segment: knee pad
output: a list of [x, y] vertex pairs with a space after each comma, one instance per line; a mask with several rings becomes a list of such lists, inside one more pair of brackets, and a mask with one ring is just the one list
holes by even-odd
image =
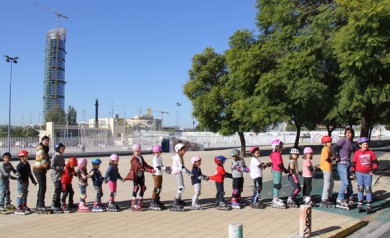
[[364, 186], [359, 186], [358, 184], [358, 192], [364, 192]]
[[147, 188], [144, 184], [141, 189], [142, 189], [142, 192], [145, 192]]
[[116, 192], [111, 192], [110, 195], [110, 197], [115, 197], [116, 196]]
[[366, 186], [365, 189], [366, 193], [371, 193], [372, 191], [372, 187], [370, 186]]
[[184, 186], [180, 186], [178, 189], [179, 194], [180, 193], [183, 193], [185, 189], [185, 187]]
[[239, 189], [233, 189], [233, 195], [237, 196], [238, 195], [240, 194]]
[[279, 189], [283, 188], [282, 187], [281, 183], [277, 183], [279, 184], [274, 184], [273, 188], [274, 186], [274, 188], [279, 190]]
[[18, 193], [17, 197], [20, 198], [24, 197], [23, 196], [23, 193]]
[[134, 186], [134, 190], [133, 190], [136, 194], [139, 190], [139, 185], [135, 185], [137, 186]]
[[159, 188], [154, 188], [153, 191], [154, 193], [159, 194], [161, 191], [161, 189]]
[[87, 198], [87, 194], [83, 194], [85, 195], [80, 195], [81, 200], [82, 199], [86, 199]]

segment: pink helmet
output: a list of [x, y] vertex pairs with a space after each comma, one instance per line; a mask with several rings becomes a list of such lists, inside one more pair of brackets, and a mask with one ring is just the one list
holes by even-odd
[[79, 158], [78, 161], [78, 167], [81, 168], [85, 168], [85, 167], [87, 164], [87, 160], [84, 158]]
[[135, 144], [132, 146], [132, 150], [135, 151], [140, 151], [141, 149], [141, 145], [139, 144]]
[[154, 145], [152, 149], [152, 152], [155, 153], [160, 153], [161, 151], [161, 146], [159, 145]]
[[278, 147], [282, 144], [284, 143], [280, 140], [278, 139], [276, 139], [271, 142], [271, 143], [273, 150], [274, 151], [276, 147]]
[[110, 161], [119, 161], [119, 156], [116, 154], [112, 154], [110, 157]]
[[258, 146], [254, 146], [250, 148], [250, 153], [253, 154], [256, 150], [260, 150]]
[[201, 157], [199, 156], [192, 156], [191, 161], [192, 164], [196, 164], [194, 163], [201, 160]]
[[303, 152], [305, 153], [303, 154], [312, 153], [313, 153], [313, 151], [311, 147], [305, 147]]

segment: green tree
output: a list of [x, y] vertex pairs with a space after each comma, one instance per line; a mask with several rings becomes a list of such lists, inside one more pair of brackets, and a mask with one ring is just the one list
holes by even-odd
[[227, 84], [229, 80], [226, 59], [224, 55], [216, 53], [213, 48], [206, 48], [203, 52], [194, 56], [192, 60], [192, 67], [189, 71], [189, 80], [184, 86], [184, 94], [191, 100], [193, 107], [193, 115], [199, 122], [198, 129], [206, 129], [214, 132], [218, 132], [224, 135], [230, 135], [238, 132], [241, 143], [241, 147], [245, 149], [245, 141], [243, 131], [239, 129], [240, 120], [235, 120], [231, 106], [232, 100], [232, 94]]
[[313, 128], [326, 117], [329, 109], [326, 105], [332, 105], [333, 100], [330, 85], [335, 83], [335, 72], [334, 63], [329, 46], [325, 40], [330, 36], [326, 34], [328, 25], [320, 14], [325, 9], [321, 9], [321, 1], [263, 0], [258, 2], [257, 26], [262, 34], [261, 38], [264, 43], [263, 48], [274, 61], [273, 68], [267, 72], [261, 75], [257, 88], [261, 111], [266, 112], [261, 114], [267, 116], [276, 122], [282, 119], [293, 122], [296, 128], [296, 137], [294, 147], [298, 146], [300, 134], [302, 127]]
[[65, 113], [58, 105], [55, 105], [53, 109], [46, 112], [45, 117], [45, 121], [48, 122], [53, 122], [56, 124], [66, 124]]
[[363, 1], [355, 0], [337, 0], [338, 6], [335, 16], [346, 22], [334, 36], [332, 40], [334, 47], [334, 53], [337, 58], [342, 73], [340, 75], [342, 82], [338, 96], [339, 104], [338, 102], [339, 109], [348, 113], [358, 115], [361, 125], [361, 136], [367, 136], [373, 125], [382, 120], [381, 115], [386, 115], [383, 111], [389, 109], [390, 71], [390, 5], [390, 1], [376, 0]]
[[68, 109], [66, 116], [67, 118], [67, 123], [70, 125], [77, 125], [77, 112], [73, 106], [69, 106]]

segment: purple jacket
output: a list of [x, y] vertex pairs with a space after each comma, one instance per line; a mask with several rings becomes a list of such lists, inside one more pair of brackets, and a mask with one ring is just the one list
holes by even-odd
[[346, 138], [342, 138], [334, 144], [332, 145], [331, 150], [331, 151], [335, 156], [340, 158], [340, 162], [338, 163], [348, 165], [351, 163], [351, 154], [355, 151], [357, 147], [355, 143], [354, 142], [349, 140]]

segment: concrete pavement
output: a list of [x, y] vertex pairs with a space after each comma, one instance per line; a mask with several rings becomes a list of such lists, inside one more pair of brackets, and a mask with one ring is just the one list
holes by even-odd
[[[243, 224], [243, 231], [244, 237], [296, 237], [299, 229], [299, 209], [275, 209], [268, 207], [262, 210], [258, 210], [247, 207], [241, 210], [219, 211], [212, 207], [216, 191], [214, 181], [202, 182], [202, 193], [200, 201], [206, 209], [199, 211], [188, 210], [184, 212], [156, 211], [133, 212], [129, 210], [132, 187], [132, 182], [118, 183], [117, 201], [124, 210], [117, 213], [78, 213], [44, 216], [33, 214], [23, 217], [12, 215], [0, 216], [0, 225], [1, 237], [60, 237], [105, 237], [109, 236], [126, 237], [228, 237], [228, 222], [239, 222]], [[356, 210], [346, 211], [331, 209], [322, 209], [314, 208], [312, 216], [312, 235], [320, 237], [341, 237], [351, 233], [350, 229], [357, 229], [365, 225], [367, 219], [363, 214], [361, 218], [355, 215]], [[230, 150], [187, 152], [185, 156], [185, 165], [190, 168], [190, 159], [192, 155], [200, 155], [202, 159], [202, 170], [204, 175], [213, 175], [216, 167], [212, 159], [219, 154], [228, 157]], [[172, 202], [176, 189], [176, 184], [173, 176], [164, 174], [163, 189], [161, 196], [162, 201], [168, 205]], [[262, 196], [267, 203], [271, 200], [272, 174], [268, 168], [264, 173], [264, 187]], [[383, 182], [389, 176], [384, 176], [378, 179], [380, 187], [374, 186], [374, 192], [379, 191], [379, 195], [383, 194], [383, 205], [388, 206], [388, 191], [390, 184]], [[129, 156], [121, 156], [119, 168], [122, 176], [126, 175], [129, 168]], [[252, 181], [246, 173], [243, 197], [249, 199], [252, 194]], [[188, 204], [193, 194], [189, 178], [185, 178], [186, 189], [183, 194], [183, 198]], [[30, 191], [28, 201], [31, 208], [35, 208], [37, 188], [30, 184]], [[146, 184], [148, 188], [145, 194], [145, 200], [150, 199], [153, 186], [151, 174], [146, 174]], [[225, 199], [229, 202], [231, 195], [231, 179], [225, 179]], [[46, 206], [51, 205], [51, 199], [53, 192], [53, 184], [49, 181], [46, 196]], [[281, 192], [281, 196], [287, 196], [291, 189], [286, 178], [283, 178], [284, 185]], [[91, 206], [95, 195], [93, 187], [89, 186], [87, 190], [89, 206]], [[165, 165], [171, 165], [171, 153], [162, 154]], [[16, 201], [16, 185], [14, 181], [11, 185], [11, 198]], [[107, 202], [109, 194], [108, 185], [103, 185], [104, 192], [103, 201]], [[72, 183], [75, 190], [75, 201], [77, 202], [79, 194], [76, 178]], [[108, 164], [108, 157], [104, 157], [101, 170], [104, 175]], [[319, 157], [318, 152], [314, 157], [313, 164], [319, 164]], [[269, 161], [268, 152], [263, 152], [263, 161]], [[145, 155], [146, 162], [151, 163], [152, 155]], [[338, 190], [340, 182], [335, 180], [334, 192]], [[378, 210], [375, 214], [380, 214], [382, 204], [378, 204]], [[283, 157], [287, 165], [287, 148]], [[318, 178], [317, 193], [322, 180]], [[224, 168], [229, 172], [229, 160]], [[390, 156], [385, 152], [381, 157], [386, 158]], [[250, 162], [249, 156], [246, 160], [248, 166]], [[90, 162], [87, 169], [91, 169]]]

